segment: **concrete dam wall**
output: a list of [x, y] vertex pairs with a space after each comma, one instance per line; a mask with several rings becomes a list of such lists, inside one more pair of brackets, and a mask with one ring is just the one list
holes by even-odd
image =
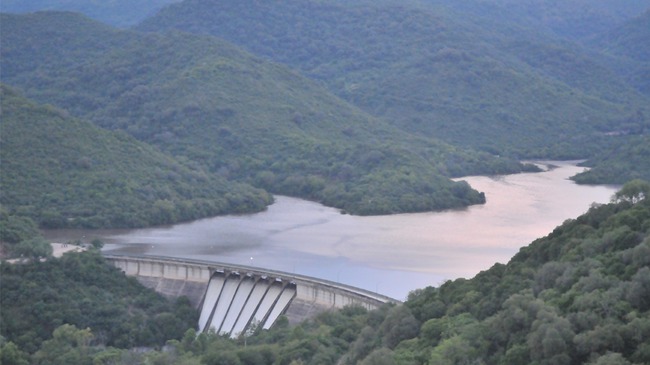
[[104, 255], [107, 260], [127, 275], [136, 277], [142, 284], [168, 297], [187, 296], [195, 307], [200, 310], [198, 329], [236, 337], [254, 328], [269, 329], [281, 315], [286, 315], [291, 323], [297, 323], [324, 311], [349, 305], [360, 305], [369, 310], [375, 309], [387, 303], [399, 303], [394, 299], [361, 289], [324, 280], [254, 267], [193, 260], [162, 257]]

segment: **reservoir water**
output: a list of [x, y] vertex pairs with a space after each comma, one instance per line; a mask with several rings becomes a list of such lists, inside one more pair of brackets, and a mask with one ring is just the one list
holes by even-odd
[[567, 219], [574, 218], [587, 211], [592, 203], [606, 203], [617, 190], [612, 186], [585, 186], [575, 184], [567, 179], [584, 169], [570, 162], [547, 162], [556, 166], [544, 172], [488, 177], [464, 177], [475, 189], [486, 193], [487, 204], [451, 211], [367, 217], [351, 216], [313, 202], [281, 196], [264, 212], [248, 215], [215, 217], [172, 226], [132, 230], [62, 230], [45, 232], [46, 237], [53, 241], [99, 238], [105, 242], [104, 251], [111, 253], [127, 253], [179, 257], [248, 265], [316, 277], [363, 288], [403, 300], [411, 290], [438, 285], [449, 279], [470, 278], [497, 262], [506, 263], [520, 248], [547, 234]]

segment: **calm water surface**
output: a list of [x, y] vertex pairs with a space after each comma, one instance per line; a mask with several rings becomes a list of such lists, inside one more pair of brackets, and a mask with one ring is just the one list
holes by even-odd
[[101, 238], [106, 244], [103, 250], [109, 253], [131, 253], [189, 258], [250, 265], [327, 279], [375, 291], [403, 300], [409, 291], [460, 277], [469, 278], [497, 262], [505, 263], [523, 246], [547, 234], [564, 221], [586, 212], [591, 203], [607, 203], [617, 188], [610, 186], [579, 186], [570, 181], [569, 177], [583, 170], [569, 162], [551, 162], [559, 167], [544, 172], [492, 177], [464, 177], [477, 190], [486, 192], [487, 204], [466, 209], [433, 213], [407, 214], [372, 217], [361, 217], [340, 214], [338, 210], [295, 198], [276, 196], [276, 202], [264, 212], [249, 215], [216, 217], [173, 226], [133, 230], [88, 231], [76, 230], [48, 231], [45, 236], [53, 240], [85, 239]]

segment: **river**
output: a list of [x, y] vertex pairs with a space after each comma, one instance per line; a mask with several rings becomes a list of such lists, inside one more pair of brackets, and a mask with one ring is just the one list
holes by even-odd
[[487, 177], [463, 177], [477, 190], [485, 192], [487, 204], [451, 211], [364, 217], [341, 214], [338, 210], [295, 198], [276, 196], [276, 202], [263, 212], [247, 215], [215, 217], [172, 226], [132, 230], [65, 230], [44, 232], [51, 241], [82, 239], [86, 241], [98, 238], [105, 242], [104, 251], [108, 253], [130, 253], [188, 258], [249, 265], [326, 279], [374, 291], [402, 300], [414, 289], [439, 285], [448, 279], [469, 278], [497, 262], [506, 263], [520, 248], [549, 233], [566, 219], [574, 218], [587, 211], [592, 203], [606, 203], [616, 191], [617, 187], [578, 185], [567, 179], [584, 169], [571, 162], [545, 162], [556, 166], [544, 172]]

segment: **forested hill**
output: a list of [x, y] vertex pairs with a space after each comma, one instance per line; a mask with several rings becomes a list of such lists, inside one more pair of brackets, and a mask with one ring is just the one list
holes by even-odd
[[468, 174], [502, 173], [520, 171], [522, 166], [517, 162], [483, 153], [468, 152], [432, 139], [407, 134], [333, 96], [322, 87], [282, 66], [264, 61], [215, 38], [174, 32], [164, 35], [115, 30], [77, 14], [43, 12], [24, 15], [2, 15], [2, 52], [1, 63], [4, 81], [25, 91], [26, 95], [40, 102], [52, 103], [102, 127], [122, 130], [169, 153], [227, 178], [246, 181], [271, 192], [311, 199], [358, 214], [381, 214], [432, 210], [463, 206], [484, 202], [484, 197], [463, 182], [454, 183], [447, 177]]
[[0, 362], [4, 365], [97, 365], [137, 364], [129, 361], [127, 350], [122, 355], [121, 349], [161, 346], [168, 340], [181, 339], [186, 330], [196, 325], [199, 315], [187, 298], [179, 298], [173, 303], [151, 289], [143, 286], [135, 278], [125, 276], [123, 272], [106, 262], [98, 250], [88, 252], [67, 254], [60, 258], [49, 258], [43, 262], [36, 261], [13, 264], [3, 261], [0, 270], [2, 289], [0, 293]]
[[2, 163], [0, 178], [0, 202], [8, 214], [29, 217], [45, 228], [80, 227], [136, 227], [174, 223], [230, 212], [249, 212], [263, 210], [272, 199], [267, 193], [244, 184], [232, 182], [178, 162], [154, 148], [136, 140], [124, 133], [107, 131], [86, 122], [70, 117], [66, 111], [49, 106], [38, 106], [4, 85], [0, 85], [2, 115], [0, 126], [2, 141], [0, 156]]
[[633, 85], [638, 89], [647, 95], [650, 95], [650, 41], [650, 8], [645, 13], [607, 32], [601, 34], [591, 40], [590, 45], [598, 49], [603, 53], [611, 57], [610, 61], [611, 67], [628, 80]]
[[395, 358], [421, 359], [432, 364], [483, 363], [488, 364], [650, 364], [650, 198], [650, 183], [637, 180], [627, 184], [616, 195], [616, 203], [592, 207], [586, 214], [566, 222], [547, 236], [520, 250], [507, 265], [498, 264], [469, 280], [450, 281], [438, 288], [428, 288], [411, 294], [407, 305], [421, 327], [393, 348]]
[[[63, 260], [25, 265], [0, 265], [9, 285], [1, 291], [3, 305], [1, 334], [11, 343], [0, 343], [0, 359], [23, 359], [26, 365], [31, 358], [33, 364], [124, 364], [143, 363], [166, 364], [288, 365], [293, 364], [389, 365], [514, 364], [551, 365], [640, 365], [650, 363], [650, 200], [650, 183], [638, 180], [627, 184], [616, 195], [614, 203], [592, 207], [585, 215], [567, 221], [548, 235], [521, 249], [509, 263], [496, 265], [473, 278], [449, 281], [437, 288], [431, 287], [412, 292], [404, 305], [390, 306], [370, 312], [354, 307], [328, 312], [294, 327], [281, 320], [270, 331], [259, 331], [252, 336], [235, 340], [213, 334], [198, 334], [190, 328], [180, 340], [169, 341], [165, 350], [144, 352], [127, 349], [135, 343], [164, 343], [164, 334], [179, 339], [179, 319], [167, 313], [157, 315], [165, 306], [148, 304], [152, 298], [145, 290], [140, 295], [133, 293], [133, 285], [128, 286], [112, 272], [96, 267], [102, 263], [98, 255], [64, 256]], [[58, 288], [75, 290], [82, 299], [73, 303], [49, 289], [52, 284], [42, 278], [46, 269]], [[134, 310], [152, 312], [149, 316], [139, 315], [117, 327], [108, 312], [122, 319], [130, 316], [122, 308], [131, 302]], [[55, 329], [51, 340], [43, 330], [35, 332], [22, 319], [31, 317]], [[106, 279], [101, 297], [93, 280], [99, 275]], [[83, 330], [66, 325], [56, 328], [65, 318], [65, 322], [91, 328]], [[29, 281], [29, 285], [20, 285], [22, 278]], [[106, 303], [116, 303], [114, 311]], [[85, 342], [72, 335], [83, 335]], [[20, 314], [6, 318], [7, 313]]]
[[641, 179], [650, 181], [650, 135], [636, 136], [610, 150], [605, 150], [586, 162], [586, 166], [593, 167], [587, 171], [572, 177], [575, 182], [586, 184], [599, 184], [608, 183], [623, 184], [628, 181], [635, 179]]
[[603, 51], [611, 54], [624, 56], [641, 61], [648, 61], [650, 58], [650, 46], [647, 41], [650, 37], [650, 8], [642, 14], [615, 28], [610, 31], [602, 33], [596, 38], [592, 42], [603, 49]]
[[[403, 130], [436, 137], [455, 144], [477, 148], [498, 154], [531, 157], [586, 157], [601, 147], [603, 134], [620, 129], [618, 125], [640, 111], [648, 115], [649, 99], [580, 46], [556, 35], [549, 27], [540, 30], [538, 21], [531, 24], [520, 21], [518, 6], [487, 2], [431, 1], [342, 1], [290, 0], [278, 2], [264, 2], [249, 0], [187, 0], [167, 7], [141, 24], [138, 29], [152, 31], [176, 29], [222, 37], [256, 54], [293, 67], [310, 77], [322, 81], [333, 92], [374, 115], [383, 117]], [[481, 11], [472, 10], [475, 4]]]

